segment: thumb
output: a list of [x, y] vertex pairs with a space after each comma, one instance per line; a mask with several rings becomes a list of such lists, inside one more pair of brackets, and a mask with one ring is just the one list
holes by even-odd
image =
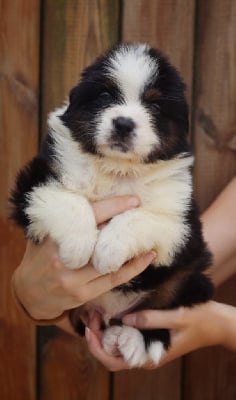
[[184, 309], [183, 307], [176, 310], [164, 310], [166, 311], [158, 310], [146, 310], [126, 315], [122, 320], [125, 325], [133, 326], [142, 329], [155, 329], [162, 328], [175, 329], [183, 327], [184, 323]]

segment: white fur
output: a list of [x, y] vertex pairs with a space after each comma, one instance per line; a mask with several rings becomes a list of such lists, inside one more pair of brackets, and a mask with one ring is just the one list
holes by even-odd
[[158, 341], [155, 341], [150, 344], [148, 348], [148, 353], [151, 360], [155, 365], [158, 365], [161, 359], [165, 353], [165, 350], [162, 342]]
[[144, 340], [142, 334], [136, 329], [132, 327], [122, 326], [114, 326], [107, 329], [104, 334], [103, 339], [103, 346], [105, 351], [110, 354], [115, 355], [121, 354], [130, 367], [135, 367], [142, 366], [147, 361], [148, 357], [146, 352]]
[[88, 263], [93, 252], [97, 237], [97, 229], [93, 211], [87, 199], [78, 194], [67, 191], [55, 182], [53, 181], [43, 186], [35, 187], [28, 197], [28, 201], [29, 205], [26, 210], [27, 215], [31, 221], [28, 230], [28, 236], [41, 240], [48, 235], [59, 245], [59, 253], [62, 260], [68, 268], [78, 268]]
[[[48, 121], [48, 125], [52, 135], [53, 139], [56, 144], [54, 148], [55, 154], [55, 168], [59, 173], [63, 186], [71, 191], [80, 193], [88, 187], [91, 188], [96, 178], [95, 166], [91, 161], [91, 157], [83, 153], [79, 143], [72, 139], [70, 130], [64, 125], [59, 117], [64, 114], [65, 108], [63, 107], [57, 109], [49, 115]], [[85, 194], [85, 197], [90, 198], [91, 196]]]
[[140, 95], [143, 91], [144, 87], [157, 75], [158, 71], [157, 62], [152, 59], [147, 53], [149, 46], [144, 44], [143, 46], [139, 44], [131, 48], [124, 46], [120, 48], [120, 51], [116, 52], [110, 62], [108, 70], [108, 74], [111, 79], [114, 80], [124, 95], [126, 101], [133, 102], [139, 101]]
[[[127, 102], [126, 104], [118, 105], [108, 108], [103, 112], [97, 122], [97, 127], [96, 140], [97, 146], [101, 153], [111, 157], [116, 157], [134, 160], [142, 160], [154, 149], [160, 147], [160, 141], [152, 126], [152, 122], [150, 116], [145, 108], [138, 102]], [[126, 153], [122, 153], [117, 151], [111, 150], [109, 140], [113, 131], [112, 120], [118, 117], [124, 117], [131, 118], [135, 123], [134, 134], [132, 138], [132, 145], [131, 150]]]
[[176, 251], [180, 247], [184, 244], [189, 232], [187, 224], [184, 224], [182, 218], [178, 216], [157, 214], [156, 216], [151, 209], [149, 212], [147, 208], [141, 207], [141, 208], [130, 210], [113, 218], [108, 225], [104, 227], [99, 236], [92, 258], [94, 267], [101, 273], [105, 273], [115, 271], [128, 260], [140, 254], [151, 250], [155, 250], [157, 254], [156, 263], [168, 266], [172, 261]]
[[120, 326], [114, 326], [109, 328], [108, 327], [104, 333], [102, 340], [103, 347], [105, 351], [109, 354], [118, 356], [120, 353], [118, 346], [118, 338], [121, 333], [122, 329], [122, 327]]

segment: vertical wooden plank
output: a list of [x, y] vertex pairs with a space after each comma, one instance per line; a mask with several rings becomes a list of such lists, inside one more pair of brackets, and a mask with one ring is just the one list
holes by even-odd
[[236, 3], [232, 0], [226, 0], [222, 2], [211, 0], [206, 2], [200, 0], [198, 10], [198, 20], [196, 44], [196, 91], [194, 96], [195, 100], [195, 151], [197, 156], [196, 165], [196, 191], [202, 208], [207, 207], [235, 173], [236, 162], [235, 157], [235, 144], [236, 127], [235, 120], [236, 98], [236, 76], [235, 72], [236, 58]]
[[[57, 0], [44, 0], [44, 13], [42, 79], [42, 106], [44, 125], [47, 113], [54, 108], [61, 105], [71, 88], [77, 83], [81, 70], [103, 51], [118, 40], [118, 31], [119, 5], [118, 0]], [[40, 400], [47, 400], [55, 399], [60, 400], [90, 400], [98, 399], [105, 400], [109, 398], [110, 374], [93, 360], [86, 350], [86, 346], [80, 339], [76, 340], [54, 328], [41, 328], [40, 333], [41, 374], [40, 383]]]
[[124, 0], [123, 13], [123, 32], [122, 39], [126, 41], [142, 42], [146, 42], [160, 49], [169, 57], [171, 62], [179, 69], [187, 85], [188, 91], [188, 98], [191, 102], [192, 80], [193, 46], [194, 38], [195, 0]]
[[174, 362], [165, 366], [158, 370], [133, 370], [114, 373], [113, 395], [112, 399], [117, 400], [145, 400], [143, 399], [152, 400], [162, 399], [165, 400], [181, 400], [181, 366], [180, 362]]
[[40, 9], [38, 0], [16, 0], [12, 2], [1, 0], [0, 8], [1, 12], [0, 65], [0, 144], [1, 154], [0, 163], [1, 177], [0, 190], [1, 194], [0, 209], [0, 354], [0, 398], [6, 400], [18, 399], [23, 400], [27, 399], [32, 400], [36, 399], [35, 386], [35, 328], [23, 316], [19, 314], [11, 297], [10, 280], [14, 269], [20, 261], [25, 247], [23, 236], [19, 230], [12, 224], [7, 222], [7, 200], [10, 188], [12, 188], [17, 170], [30, 159], [37, 149], [38, 141], [38, 102], [39, 28]]
[[[194, 96], [195, 100], [194, 138], [196, 158], [195, 179], [197, 196], [202, 210], [207, 207], [236, 172], [235, 142], [236, 134], [235, 116], [236, 104], [236, 76], [235, 72], [236, 60], [236, 2], [232, 0], [219, 1], [215, 0], [204, 1], [200, 0], [198, 4], [197, 14], [196, 61], [195, 75], [196, 88]], [[187, 357], [185, 365], [185, 394], [184, 398], [194, 400], [234, 400], [236, 396], [235, 374], [236, 368], [236, 355], [221, 349], [213, 348], [196, 352]], [[217, 300], [231, 304], [236, 305], [235, 287], [236, 279], [232, 280], [219, 289], [216, 296]]]
[[[162, 50], [170, 59], [180, 71], [184, 79], [188, 86], [188, 99], [191, 100], [192, 86], [192, 73], [194, 26], [195, 2], [191, 0], [124, 0], [123, 5], [123, 21], [122, 38], [124, 41], [141, 42], [146, 42]], [[115, 374], [114, 383], [114, 400], [122, 399], [129, 400], [133, 399], [142, 400], [145, 398], [149, 400], [159, 398], [167, 400], [180, 400], [181, 396], [181, 360], [177, 360], [169, 365], [155, 371], [134, 371], [122, 372]]]

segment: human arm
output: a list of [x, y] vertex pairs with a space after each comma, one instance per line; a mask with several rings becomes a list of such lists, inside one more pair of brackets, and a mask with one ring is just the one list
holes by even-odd
[[207, 209], [203, 214], [201, 218], [203, 226], [203, 234], [206, 242], [213, 255], [213, 262], [209, 270], [212, 280], [216, 287], [219, 286], [236, 273], [236, 195], [236, 176], [219, 195], [213, 203]]
[[[126, 316], [123, 321], [124, 323], [144, 329], [157, 328], [169, 328], [171, 331], [171, 347], [162, 360], [160, 366], [182, 355], [201, 347], [219, 344], [236, 351], [236, 308], [226, 305], [214, 302], [210, 302], [205, 304], [191, 308], [181, 308], [177, 310], [163, 311], [142, 311], [136, 314], [136, 321], [134, 315]], [[236, 191], [236, 177], [230, 183], [205, 212], [202, 216], [204, 238], [213, 254], [213, 263], [209, 271], [216, 286], [220, 285], [236, 272]], [[119, 370], [129, 368], [120, 358], [111, 357], [104, 352], [98, 339], [99, 333], [96, 329], [96, 320], [90, 324], [91, 330], [87, 336], [89, 348], [93, 355], [103, 363], [109, 370]], [[93, 334], [96, 332], [97, 336]]]
[[[143, 271], [150, 262], [150, 257], [153, 258], [152, 254], [147, 257], [143, 256], [133, 260], [123, 267], [116, 273], [101, 276], [90, 264], [80, 269], [76, 270], [71, 270], [65, 267], [59, 258], [57, 246], [48, 237], [44, 242], [37, 246], [29, 241], [22, 261], [16, 270], [13, 276], [13, 289], [17, 298], [24, 308], [27, 313], [37, 322], [49, 320], [52, 324], [54, 319], [62, 315], [64, 311], [82, 304], [124, 282]], [[98, 226], [104, 223], [115, 215], [134, 207], [138, 206], [138, 199], [128, 196], [123, 196], [97, 202], [93, 204], [93, 209]], [[67, 331], [73, 332], [67, 317], [56, 323]]]

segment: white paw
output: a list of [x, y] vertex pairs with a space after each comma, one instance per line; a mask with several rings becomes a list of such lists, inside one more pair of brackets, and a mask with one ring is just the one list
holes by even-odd
[[122, 229], [118, 232], [112, 229], [108, 224], [100, 233], [94, 251], [92, 259], [93, 264], [96, 270], [103, 274], [104, 274], [116, 271], [126, 262], [132, 258], [133, 258], [132, 249], [129, 245], [129, 238], [127, 238]]
[[97, 238], [98, 233], [94, 214], [91, 206], [85, 198], [74, 193], [68, 192], [54, 183], [50, 183], [41, 187], [36, 187], [29, 197], [29, 205], [26, 210], [30, 223], [28, 231], [29, 236], [41, 240], [48, 235], [58, 244], [60, 257], [67, 267], [72, 269], [81, 267], [87, 264], [92, 255]]
[[120, 327], [114, 326], [106, 330], [104, 335], [103, 342], [104, 350], [109, 353], [115, 355], [119, 354], [123, 356], [124, 359], [130, 367], [135, 367], [142, 366], [147, 360], [147, 355], [144, 340], [142, 335], [136, 328], [124, 326]]
[[148, 353], [151, 360], [155, 365], [158, 365], [161, 359], [165, 353], [165, 350], [162, 342], [158, 341], [155, 341], [150, 344], [148, 348]]
[[122, 326], [113, 326], [111, 327], [106, 329], [104, 333], [102, 341], [104, 350], [109, 354], [116, 356], [119, 356], [120, 354], [118, 347], [118, 338], [123, 328]]
[[90, 260], [96, 241], [96, 232], [92, 231], [89, 234], [89, 238], [85, 239], [83, 235], [78, 230], [78, 233], [73, 235], [72, 234], [67, 238], [60, 242], [58, 240], [60, 258], [66, 267], [71, 269], [75, 269], [80, 268], [87, 264]]
[[124, 327], [118, 339], [118, 347], [120, 352], [127, 363], [132, 367], [138, 366], [142, 366], [147, 360], [147, 355], [144, 340], [142, 335], [137, 329], [130, 327]]

